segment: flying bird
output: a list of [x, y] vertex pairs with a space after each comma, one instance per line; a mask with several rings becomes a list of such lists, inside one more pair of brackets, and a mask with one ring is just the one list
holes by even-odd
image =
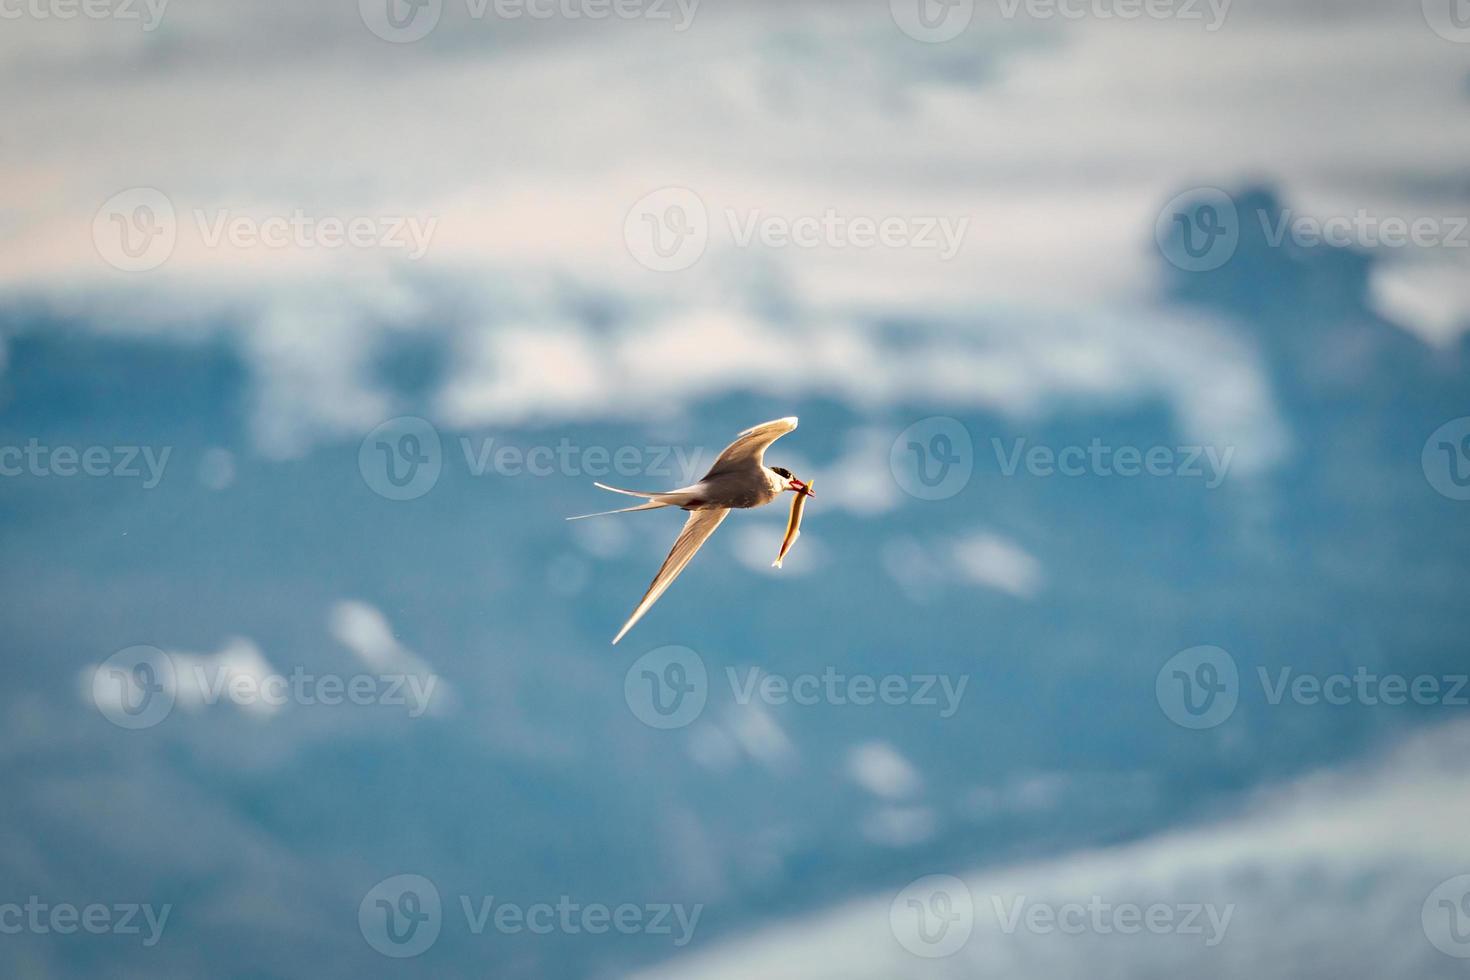
[[754, 508], [772, 503], [785, 491], [814, 496], [807, 484], [783, 467], [767, 467], [764, 462], [765, 451], [776, 440], [797, 428], [797, 417], [786, 417], [748, 428], [721, 452], [707, 473], [696, 484], [668, 491], [648, 493], [595, 484], [598, 488], [644, 499], [644, 503], [632, 507], [568, 518], [572, 520], [677, 506], [690, 514], [665, 561], [636, 608], [612, 642], [616, 645], [669, 587], [732, 509]]

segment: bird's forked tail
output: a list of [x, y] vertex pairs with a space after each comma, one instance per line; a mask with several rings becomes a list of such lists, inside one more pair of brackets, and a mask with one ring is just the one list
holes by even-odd
[[599, 483], [593, 483], [599, 488], [613, 492], [636, 497], [647, 498], [645, 502], [635, 506], [607, 511], [575, 516], [566, 518], [568, 520], [579, 520], [593, 517], [655, 509], [670, 506], [679, 506], [674, 500], [664, 499], [679, 493], [678, 491], [667, 493], [647, 493], [622, 489]]

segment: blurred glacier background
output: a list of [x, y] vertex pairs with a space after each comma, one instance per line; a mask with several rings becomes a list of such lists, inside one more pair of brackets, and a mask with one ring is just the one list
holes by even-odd
[[[1462, 0], [729, 3], [205, 2], [25, 0], [4, 6], [0, 156], [0, 630], [0, 972], [9, 977], [1165, 977], [1459, 977], [1470, 954], [1470, 729], [1465, 702], [1470, 555], [1470, 13]], [[563, 516], [614, 506], [591, 480], [651, 489], [679, 482], [747, 425], [790, 414], [802, 422], [770, 455], [820, 486], [786, 569], [771, 571], [785, 506], [733, 517], [627, 641], [607, 645], [678, 532], [676, 514], [565, 524]], [[271, 676], [433, 680], [431, 704], [265, 702], [247, 692]], [[747, 680], [835, 676], [909, 684], [898, 704], [748, 695]], [[633, 926], [596, 932], [576, 917], [541, 931], [474, 917], [486, 903], [639, 909]], [[1106, 916], [1063, 931], [1027, 909], [1161, 907], [1172, 925], [1128, 931]], [[670, 723], [639, 700], [644, 681], [697, 686], [698, 704]], [[159, 935], [127, 931], [114, 908], [170, 908]], [[964, 685], [950, 712], [916, 694], [926, 677]], [[688, 934], [653, 927], [654, 906], [700, 910]], [[95, 931], [51, 913], [102, 904]]]

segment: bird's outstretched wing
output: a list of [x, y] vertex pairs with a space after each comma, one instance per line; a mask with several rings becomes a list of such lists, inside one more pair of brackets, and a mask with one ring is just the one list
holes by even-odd
[[752, 427], [739, 434], [734, 442], [724, 449], [711, 467], [706, 477], [724, 471], [752, 466], [762, 467], [764, 453], [771, 444], [782, 436], [796, 429], [798, 424], [798, 417], [785, 417]]
[[640, 602], [612, 642], [616, 644], [639, 620], [667, 589], [687, 565], [694, 555], [729, 513], [728, 508], [708, 508], [692, 511], [671, 551]]

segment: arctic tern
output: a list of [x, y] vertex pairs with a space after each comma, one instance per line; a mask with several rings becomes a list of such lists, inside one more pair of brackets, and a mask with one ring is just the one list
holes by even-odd
[[708, 472], [696, 484], [662, 492], [638, 492], [595, 483], [598, 488], [644, 499], [644, 503], [632, 507], [568, 518], [570, 520], [678, 506], [690, 514], [665, 561], [632, 614], [611, 642], [618, 643], [668, 588], [731, 510], [758, 507], [772, 503], [785, 491], [814, 496], [807, 483], [783, 468], [764, 465], [764, 453], [774, 441], [797, 428], [797, 417], [786, 417], [748, 428], [720, 453]]

